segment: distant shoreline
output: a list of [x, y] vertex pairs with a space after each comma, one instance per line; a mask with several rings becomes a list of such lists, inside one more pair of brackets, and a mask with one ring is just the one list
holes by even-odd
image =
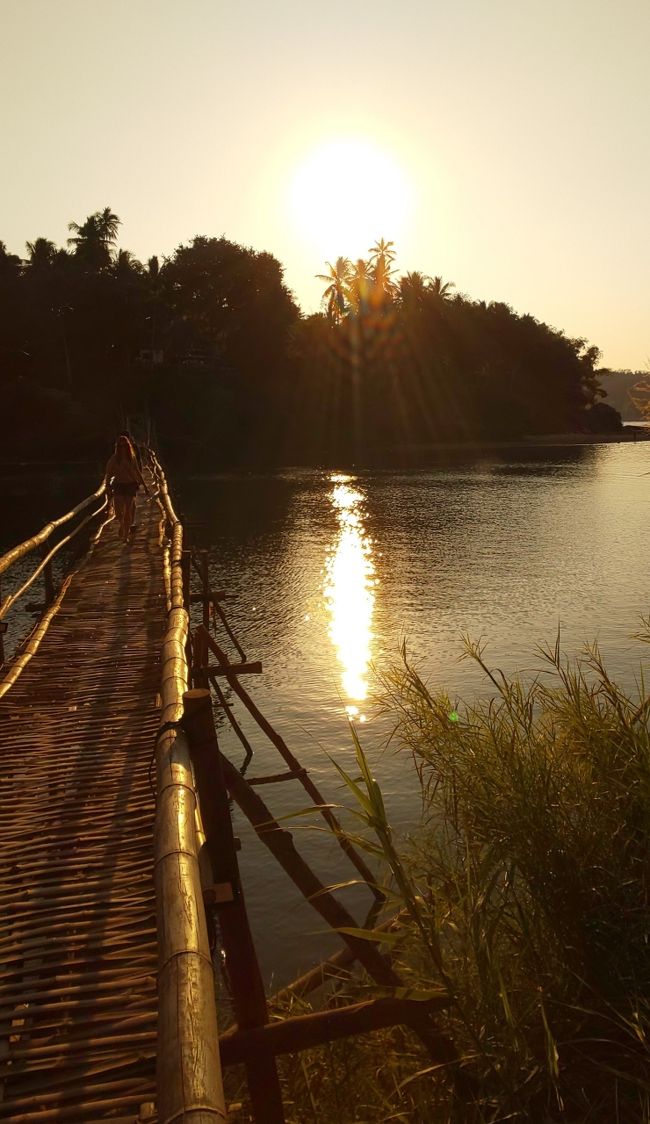
[[642, 425], [628, 424], [621, 432], [609, 434], [575, 433], [537, 435], [500, 441], [495, 439], [471, 442], [451, 442], [393, 447], [395, 452], [407, 452], [424, 453], [428, 451], [447, 450], [485, 450], [534, 449], [558, 446], [576, 446], [607, 443], [644, 441], [650, 439], [650, 430]]
[[[497, 453], [518, 452], [522, 454], [540, 452], [548, 449], [582, 447], [599, 444], [650, 441], [650, 428], [636, 422], [625, 423], [622, 432], [609, 434], [573, 433], [533, 435], [517, 439], [452, 442], [396, 446], [381, 450], [367, 450], [363, 460], [354, 458], [355, 467], [402, 467], [413, 460], [420, 466], [427, 457], [438, 460], [447, 455], [453, 458], [469, 454], [473, 456]], [[21, 470], [49, 470], [60, 472], [86, 470], [91, 474], [97, 471], [99, 459], [64, 461], [49, 458], [42, 460], [0, 461], [0, 473]], [[326, 458], [307, 463], [294, 460], [279, 464], [264, 461], [214, 465], [214, 471], [226, 471], [293, 468], [326, 468], [350, 463], [350, 457], [342, 456], [338, 459]], [[206, 466], [196, 467], [200, 474], [205, 474]]]

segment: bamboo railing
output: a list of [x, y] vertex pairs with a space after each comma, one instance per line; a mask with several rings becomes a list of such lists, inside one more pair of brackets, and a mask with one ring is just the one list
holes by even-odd
[[55, 589], [52, 567], [54, 557], [109, 506], [105, 479], [98, 489], [65, 514], [47, 524], [35, 535], [14, 547], [0, 557], [0, 579], [17, 563], [49, 541], [57, 530], [90, 507], [95, 507], [71, 531], [53, 545], [28, 577], [14, 591], [2, 598], [0, 592], [0, 670], [5, 666], [5, 657], [3, 637], [7, 627], [5, 620], [10, 611], [31, 587], [42, 573], [44, 580], [44, 600], [41, 606], [44, 615], [27, 640], [21, 645], [8, 673], [0, 682], [0, 697], [6, 692], [38, 649], [40, 642], [60, 604], [71, 577], [71, 573], [66, 574], [58, 593]]
[[48, 539], [56, 529], [68, 521], [95, 501], [106, 496], [106, 481], [104, 480], [97, 490], [68, 512], [58, 518], [46, 524], [36, 535], [13, 548], [0, 558], [0, 576], [12, 565]]
[[162, 715], [156, 751], [157, 803], [155, 846], [155, 878], [159, 958], [158, 992], [157, 1113], [159, 1124], [209, 1124], [226, 1119], [221, 1073], [213, 971], [209, 947], [198, 860], [196, 822], [197, 804], [187, 737], [179, 725], [183, 714], [183, 695], [189, 685], [186, 650], [189, 622], [183, 591], [183, 528], [173, 509], [164, 475], [156, 458], [152, 454], [152, 471], [158, 484], [160, 501], [171, 537], [165, 560], [168, 599], [168, 623], [162, 651]]

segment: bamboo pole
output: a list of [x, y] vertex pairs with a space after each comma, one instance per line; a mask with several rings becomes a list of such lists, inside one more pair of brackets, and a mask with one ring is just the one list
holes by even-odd
[[217, 1041], [217, 1024], [214, 982], [202, 896], [195, 824], [196, 803], [188, 741], [177, 725], [182, 717], [182, 696], [187, 687], [188, 672], [185, 651], [189, 623], [184, 601], [182, 564], [183, 532], [173, 510], [163, 474], [159, 474], [163, 506], [171, 528], [171, 547], [167, 561], [171, 605], [162, 652], [162, 698], [161, 731], [156, 748], [157, 799], [154, 876], [159, 944], [157, 1086], [157, 1108], [160, 1124], [210, 1124], [227, 1119]]
[[[407, 1025], [421, 1035], [433, 1027], [432, 1016], [449, 1006], [450, 1000], [446, 991], [437, 996], [422, 1000], [387, 997], [289, 1018], [254, 1029], [232, 1028], [220, 1037], [221, 1060], [224, 1066], [247, 1062], [263, 1045], [276, 1055], [304, 1051], [343, 1038], [397, 1025]], [[446, 1044], [442, 1039], [438, 1060], [442, 1065], [450, 1060]]]
[[98, 529], [93, 538], [89, 552], [81, 561], [67, 576], [62, 584], [54, 601], [42, 617], [34, 630], [21, 647], [19, 652], [13, 660], [5, 677], [0, 682], [0, 700], [17, 679], [38, 650], [52, 620], [62, 604], [64, 596], [74, 576], [83, 569], [91, 555], [92, 550], [108, 520], [105, 520]]
[[6, 571], [12, 565], [46, 540], [57, 527], [61, 526], [97, 499], [106, 493], [106, 483], [105, 479], [97, 490], [68, 512], [47, 524], [33, 537], [16, 546], [0, 557], [0, 575]]
[[44, 583], [45, 605], [46, 607], [50, 605], [55, 598], [55, 593], [51, 560], [48, 560], [44, 569]]
[[[305, 996], [318, 989], [333, 979], [350, 978], [350, 973], [346, 970], [353, 965], [356, 959], [349, 947], [345, 946], [339, 950], [333, 955], [320, 963], [287, 985], [270, 997], [269, 1002], [272, 1007], [280, 1006], [293, 998]], [[375, 932], [391, 932], [398, 928], [400, 923], [406, 914], [406, 910], [402, 910], [374, 927]], [[341, 970], [345, 975], [337, 977], [336, 973]]]
[[158, 485], [160, 502], [166, 516], [171, 534], [175, 525], [180, 522], [173, 507], [169, 493], [168, 485], [165, 475], [157, 458], [153, 450], [149, 450], [152, 469]]
[[213, 610], [213, 618], [218, 616], [225, 630], [242, 661], [246, 662], [246, 655], [229, 623], [225, 612], [220, 605], [217, 600], [213, 600], [212, 606]]
[[202, 552], [200, 557], [201, 561], [202, 604], [202, 617], [204, 629], [209, 632], [210, 620], [209, 584], [209, 568], [207, 552]]
[[216, 678], [212, 677], [210, 681], [217, 696], [218, 701], [225, 712], [232, 728], [244, 748], [246, 754], [245, 765], [247, 765], [253, 755], [253, 749], [237, 720], [233, 712], [233, 708], [226, 698]]
[[[208, 598], [210, 601], [226, 599], [227, 595], [225, 590], [208, 590]], [[203, 599], [203, 593], [192, 593], [189, 597], [189, 604], [200, 603]]]
[[293, 771], [287, 771], [282, 773], [257, 777], [246, 777], [248, 784], [253, 787], [284, 782], [287, 780], [294, 780], [300, 777], [300, 773]]
[[[221, 755], [225, 783], [230, 794], [254, 828], [259, 838], [271, 852], [306, 899], [333, 930], [359, 927], [352, 916], [337, 900], [317, 877], [296, 849], [290, 832], [280, 828], [269, 808], [225, 756]], [[339, 934], [374, 981], [383, 986], [401, 986], [401, 980], [371, 942], [343, 933]]]
[[[108, 506], [106, 498], [104, 501], [99, 508], [88, 516], [68, 535], [53, 547], [21, 587], [12, 594], [7, 596], [0, 606], [0, 619], [6, 615], [9, 610], [30, 587], [41, 572], [45, 571], [46, 607], [55, 598], [50, 573], [49, 584], [47, 573], [49, 567], [54, 556], [70, 541], [93, 519]], [[25, 550], [25, 554], [30, 553]]]
[[208, 648], [205, 638], [205, 634], [204, 630], [196, 630], [192, 637], [192, 665], [191, 670], [193, 687], [206, 688], [209, 682], [207, 665], [208, 659]]
[[206, 674], [220, 676], [247, 674], [262, 674], [262, 665], [261, 661], [249, 661], [233, 664], [231, 663], [226, 666], [219, 664], [209, 664], [207, 661], [207, 653], [204, 665], [196, 669]]
[[[385, 896], [375, 883], [374, 877], [366, 863], [346, 837], [337, 818], [330, 808], [307, 771], [303, 769], [282, 738], [259, 710], [246, 690], [239, 682], [235, 674], [227, 674], [228, 682], [272, 743], [274, 744], [289, 767], [298, 774], [298, 778], [308, 794], [320, 810], [324, 818], [330, 827], [343, 851], [365, 880], [374, 896], [379, 900], [384, 900]], [[207, 632], [207, 644], [227, 671], [230, 662], [227, 655]]]
[[[229, 890], [222, 895], [226, 900], [219, 910], [219, 922], [236, 1019], [239, 1026], [249, 1029], [260, 1027], [269, 1022], [265, 992], [246, 911], [239, 872], [228, 798], [224, 782], [209, 689], [197, 689], [185, 693], [183, 723], [189, 742], [207, 847], [217, 890]], [[245, 1060], [247, 1076], [255, 1124], [285, 1124], [281, 1093], [274, 1057], [264, 1041]]]

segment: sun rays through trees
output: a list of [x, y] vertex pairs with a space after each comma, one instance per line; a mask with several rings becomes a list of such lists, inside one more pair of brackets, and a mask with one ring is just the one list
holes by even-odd
[[510, 440], [541, 433], [586, 431], [613, 421], [598, 400], [597, 350], [503, 304], [469, 300], [447, 279], [415, 270], [399, 273], [394, 242], [380, 237], [356, 261], [340, 255], [317, 276], [323, 283], [323, 312], [303, 317], [285, 282], [282, 264], [273, 256], [218, 237], [198, 236], [166, 258], [153, 255], [144, 266], [119, 240], [121, 218], [108, 206], [69, 224], [68, 246], [61, 248], [43, 234], [26, 243], [24, 260], [0, 242], [0, 385], [7, 433], [5, 451], [24, 453], [25, 439], [41, 455], [62, 456], [102, 447], [129, 413], [149, 416], [167, 450], [189, 464], [266, 463], [414, 463], [440, 444]]
[[515, 439], [551, 432], [582, 432], [613, 421], [596, 407], [599, 390], [596, 369], [599, 353], [582, 339], [571, 339], [528, 315], [520, 316], [504, 303], [475, 302], [456, 291], [455, 282], [414, 270], [399, 275], [394, 242], [380, 238], [368, 249], [368, 257], [353, 262], [342, 255], [318, 278], [327, 284], [323, 294], [323, 314], [310, 317], [294, 329], [294, 353], [299, 365], [296, 407], [308, 417], [309, 439], [323, 457], [345, 456], [359, 462], [381, 463], [388, 456], [415, 460], [433, 445]]

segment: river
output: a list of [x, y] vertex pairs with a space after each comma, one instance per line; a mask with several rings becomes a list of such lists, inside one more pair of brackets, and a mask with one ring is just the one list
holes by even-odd
[[[332, 802], [348, 802], [330, 758], [352, 765], [352, 742], [348, 722], [354, 722], [380, 782], [393, 823], [401, 833], [416, 829], [420, 810], [410, 759], [394, 746], [384, 749], [388, 721], [373, 714], [374, 669], [397, 661], [402, 641], [432, 688], [445, 688], [455, 700], [486, 689], [475, 667], [459, 660], [463, 635], [485, 640], [488, 662], [506, 671], [539, 669], [538, 644], [554, 641], [559, 626], [563, 650], [573, 654], [587, 641], [598, 640], [612, 674], [632, 690], [646, 647], [632, 638], [648, 608], [646, 528], [650, 498], [650, 442], [547, 449], [515, 461], [490, 460], [442, 470], [404, 472], [288, 470], [267, 474], [224, 474], [174, 481], [177, 507], [188, 521], [196, 544], [209, 549], [212, 586], [228, 590], [227, 613], [249, 658], [262, 660], [263, 676], [246, 678], [249, 692]], [[264, 973], [271, 988], [286, 982], [338, 944], [237, 815], [245, 893]], [[7, 544], [36, 530], [42, 520], [63, 509], [62, 495], [79, 498], [63, 480], [47, 494], [18, 474], [5, 485], [10, 517], [1, 534]], [[287, 821], [299, 846], [327, 882], [341, 882], [355, 875], [314, 816]], [[301, 811], [308, 802], [298, 782], [291, 781], [258, 789], [278, 816]], [[284, 766], [277, 752], [247, 723], [256, 752], [248, 776], [281, 772]], [[243, 749], [219, 716], [222, 748], [240, 765]], [[368, 895], [352, 888], [341, 893], [361, 919]]]

